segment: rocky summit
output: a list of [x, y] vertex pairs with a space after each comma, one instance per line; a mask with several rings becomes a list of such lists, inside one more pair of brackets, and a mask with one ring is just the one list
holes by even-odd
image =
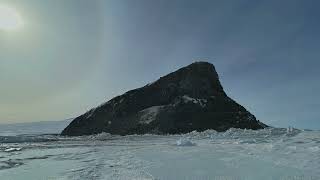
[[152, 83], [140, 88], [129, 91], [122, 95], [116, 97], [76, 118], [63, 130], [62, 135], [74, 136], [95, 134], [103, 132], [122, 135], [151, 133], [149, 134], [170, 134], [185, 133], [193, 131], [203, 131], [209, 129], [213, 129], [217, 131], [225, 131], [231, 128], [261, 129], [267, 126], [259, 121], [249, 112], [242, 106], [227, 96], [220, 83], [218, 75], [213, 64], [205, 62], [196, 62], [189, 65], [167, 75]]

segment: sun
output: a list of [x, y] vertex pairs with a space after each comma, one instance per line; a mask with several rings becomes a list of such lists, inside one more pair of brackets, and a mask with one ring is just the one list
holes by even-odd
[[5, 31], [15, 30], [21, 27], [23, 23], [19, 13], [14, 9], [7, 6], [3, 5], [0, 4], [0, 30], [7, 30]]

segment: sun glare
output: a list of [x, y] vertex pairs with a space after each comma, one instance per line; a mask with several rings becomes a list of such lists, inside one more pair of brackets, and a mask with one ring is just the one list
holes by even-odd
[[22, 20], [18, 12], [14, 9], [7, 6], [1, 5], [0, 6], [0, 30], [7, 30], [5, 31], [15, 30], [22, 26]]

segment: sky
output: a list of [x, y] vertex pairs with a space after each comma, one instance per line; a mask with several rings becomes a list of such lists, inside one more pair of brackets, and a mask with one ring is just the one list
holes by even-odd
[[214, 64], [226, 93], [232, 98], [245, 107], [261, 121], [274, 127], [286, 127], [291, 126], [299, 128], [320, 129], [320, 81], [320, 51], [319, 47], [320, 37], [320, 1], [316, 0], [190, 0], [89, 0], [0, 0], [0, 4], [13, 8], [19, 13], [24, 25], [14, 31], [0, 30], [0, 123], [9, 123], [60, 120], [75, 117], [104, 102], [131, 89], [140, 87], [184, 66], [196, 61], [207, 61]]

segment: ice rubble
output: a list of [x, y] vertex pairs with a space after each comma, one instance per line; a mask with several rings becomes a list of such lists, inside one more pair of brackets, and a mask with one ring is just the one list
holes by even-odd
[[11, 152], [15, 151], [19, 151], [23, 148], [16, 148], [10, 147], [12, 148], [8, 148], [3, 151], [6, 152]]
[[197, 144], [193, 142], [188, 138], [180, 138], [180, 139], [176, 141], [176, 145], [179, 146], [194, 146]]

